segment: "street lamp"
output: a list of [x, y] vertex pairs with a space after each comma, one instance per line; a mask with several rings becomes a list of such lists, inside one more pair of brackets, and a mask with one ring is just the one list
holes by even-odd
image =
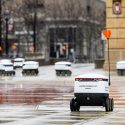
[[8, 56], [9, 49], [8, 36], [8, 23], [10, 15], [10, 11], [8, 10], [6, 10], [4, 14], [5, 18], [6, 26], [6, 35], [5, 44], [5, 48], [6, 56]]

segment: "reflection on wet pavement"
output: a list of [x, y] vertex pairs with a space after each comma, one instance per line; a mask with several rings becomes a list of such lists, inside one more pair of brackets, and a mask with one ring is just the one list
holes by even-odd
[[27, 85], [29, 84], [22, 85], [23, 87], [24, 88], [20, 87], [16, 87], [12, 84], [8, 84], [8, 85], [6, 89], [5, 84], [0, 84], [0, 103], [6, 103], [4, 102], [13, 103], [26, 103], [30, 104], [39, 103], [46, 100], [50, 100], [58, 96], [63, 94], [63, 93], [67, 92], [69, 93], [73, 91], [73, 89], [72, 88], [68, 88], [68, 89], [64, 87], [65, 88], [61, 87], [62, 89], [61, 91], [59, 86], [55, 87], [48, 86], [44, 86], [36, 84], [34, 85], [35, 84], [31, 84]]
[[83, 123], [91, 119], [96, 119], [99, 117], [106, 115], [106, 113], [104, 109], [95, 107], [92, 111], [86, 111], [87, 108], [81, 108], [81, 112], [70, 112], [69, 104], [70, 100], [73, 96], [73, 87], [69, 86], [53, 86], [55, 87], [36, 84], [26, 84], [22, 85], [17, 85], [22, 87], [18, 87], [13, 84], [8, 84], [8, 85], [7, 89], [4, 84], [0, 84], [0, 91], [1, 95], [0, 100], [1, 103], [0, 108], [0, 119], [1, 123], [0, 124], [3, 125], [6, 123], [6, 125], [41, 125], [41, 123], [45, 125], [70, 125], [74, 124]]
[[[5, 125], [42, 125], [40, 124], [49, 125], [70, 125], [74, 124], [83, 123], [91, 119], [92, 120], [96, 119], [99, 117], [106, 115], [105, 111], [101, 110], [102, 111], [96, 111], [96, 109], [92, 111], [88, 111], [74, 112], [71, 113], [67, 104], [64, 104], [60, 105], [56, 104], [53, 106], [57, 108], [53, 108], [52, 109], [48, 102], [47, 106], [43, 105], [47, 102], [44, 102], [44, 104], [41, 103], [41, 104], [37, 106], [38, 105], [28, 105], [24, 104], [12, 105], [1, 105], [0, 108], [0, 119], [3, 120], [12, 121], [10, 122], [9, 122]], [[50, 109], [51, 108], [51, 111]], [[7, 112], [9, 113], [6, 113]]]
[[[82, 125], [88, 122], [89, 121], [93, 121], [94, 125], [107, 125], [111, 125], [113, 122], [113, 125], [123, 125], [124, 121], [124, 115], [125, 117], [124, 111], [122, 112], [117, 113], [117, 109], [112, 113], [107, 113], [104, 108], [100, 107], [81, 107], [81, 108], [80, 112], [70, 112], [69, 104], [70, 100], [73, 96], [73, 89], [71, 86], [67, 87], [63, 86], [53, 86], [55, 87], [49, 86], [45, 86], [37, 84], [30, 84], [32, 85], [27, 84], [23, 85], [23, 88], [16, 87], [12, 84], [8, 84], [8, 88], [6, 88], [2, 83], [0, 86], [2, 94], [1, 99], [2, 104], [0, 106], [0, 120], [3, 123], [0, 123], [2, 125], [6, 124], [7, 125], [41, 125], [41, 123], [45, 125]], [[110, 96], [114, 97], [115, 101], [115, 106], [116, 108], [121, 106], [120, 100], [122, 96], [120, 95], [121, 91], [118, 91], [116, 87], [112, 87], [112, 91], [110, 92]], [[106, 121], [101, 120], [101, 122], [96, 122], [101, 118], [108, 116], [106, 117], [108, 117]], [[95, 119], [96, 123], [96, 124], [94, 122]], [[110, 115], [113, 117], [109, 117]], [[115, 94], [118, 93], [117, 95]]]

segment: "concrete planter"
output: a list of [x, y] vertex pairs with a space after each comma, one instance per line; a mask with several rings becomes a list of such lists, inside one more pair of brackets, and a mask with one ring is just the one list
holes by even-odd
[[95, 68], [103, 68], [104, 62], [105, 61], [104, 58], [98, 58], [96, 59], [95, 60]]

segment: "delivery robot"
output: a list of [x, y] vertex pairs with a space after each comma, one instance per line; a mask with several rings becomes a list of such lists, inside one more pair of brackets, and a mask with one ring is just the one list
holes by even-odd
[[117, 74], [123, 76], [125, 72], [125, 61], [118, 61], [116, 64], [116, 66]]
[[78, 111], [80, 110], [80, 106], [101, 106], [105, 107], [106, 112], [113, 111], [114, 103], [113, 98], [109, 98], [109, 85], [108, 78], [105, 76], [97, 74], [84, 74], [86, 75], [81, 75], [76, 77], [75, 80], [74, 91], [74, 95], [75, 97], [71, 99], [70, 104], [70, 110], [73, 111]]
[[25, 60], [24, 58], [16, 58], [13, 60], [14, 68], [14, 69], [18, 68], [22, 68], [23, 64]]
[[0, 61], [0, 75], [3, 76], [14, 76], [15, 75], [14, 66], [13, 68], [13, 63], [10, 61], [12, 60], [4, 59]]
[[56, 62], [55, 65], [55, 69], [57, 77], [58, 76], [67, 76], [65, 75], [70, 76], [71, 76], [72, 72], [71, 67], [72, 67], [72, 63], [71, 62], [61, 61], [60, 62]]
[[39, 63], [35, 61], [26, 61], [23, 63], [22, 70], [22, 74], [25, 75], [38, 75], [39, 72], [38, 67], [39, 69]]

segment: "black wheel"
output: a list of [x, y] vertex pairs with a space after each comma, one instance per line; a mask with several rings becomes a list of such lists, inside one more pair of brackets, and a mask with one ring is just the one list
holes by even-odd
[[38, 72], [34, 73], [37, 75], [40, 73]]
[[0, 71], [0, 75], [2, 75], [2, 71]]
[[27, 72], [26, 70], [26, 74], [29, 75], [32, 73], [28, 70]]
[[122, 76], [125, 76], [125, 70], [122, 70]]
[[120, 75], [123, 76], [123, 72], [125, 71], [121, 70], [120, 71]]
[[15, 72], [13, 72], [13, 76], [15, 76]]
[[114, 103], [113, 98], [109, 98], [109, 111], [113, 111], [114, 105]]
[[77, 99], [73, 99], [75, 98], [71, 99], [70, 104], [70, 110], [73, 111], [79, 111], [80, 109], [80, 107], [77, 101]]
[[109, 112], [110, 110], [110, 102], [109, 98], [106, 98], [105, 103], [105, 108], [106, 112]]
[[39, 71], [35, 71], [35, 75], [38, 75]]
[[67, 71], [67, 76], [71, 76], [71, 71]]
[[76, 110], [74, 108], [74, 99], [75, 98], [71, 99], [70, 104], [70, 110], [72, 111]]
[[60, 76], [60, 71], [56, 71], [56, 75], [59, 76]]
[[33, 69], [31, 72], [31, 75], [35, 75], [35, 71]]
[[22, 71], [22, 75], [25, 76], [26, 74], [26, 72], [24, 71]]
[[111, 99], [111, 111], [113, 111], [114, 107], [114, 101], [112, 97]]
[[75, 110], [75, 111], [79, 111], [80, 109], [80, 107], [77, 101], [76, 100], [74, 104]]
[[5, 74], [8, 76], [11, 74], [8, 72]]
[[120, 70], [117, 70], [117, 74], [120, 75]]
[[4, 76], [5, 71], [3, 71], [1, 75]]
[[12, 72], [11, 72], [7, 74], [9, 75], [7, 76], [12, 76]]
[[119, 70], [121, 69], [117, 70], [117, 74], [121, 76], [123, 76], [123, 70]]
[[61, 75], [64, 76], [66, 75], [66, 71], [61, 71]]
[[5, 76], [5, 70], [2, 74], [2, 76]]
[[109, 98], [109, 111], [111, 111], [112, 105], [111, 98]]

